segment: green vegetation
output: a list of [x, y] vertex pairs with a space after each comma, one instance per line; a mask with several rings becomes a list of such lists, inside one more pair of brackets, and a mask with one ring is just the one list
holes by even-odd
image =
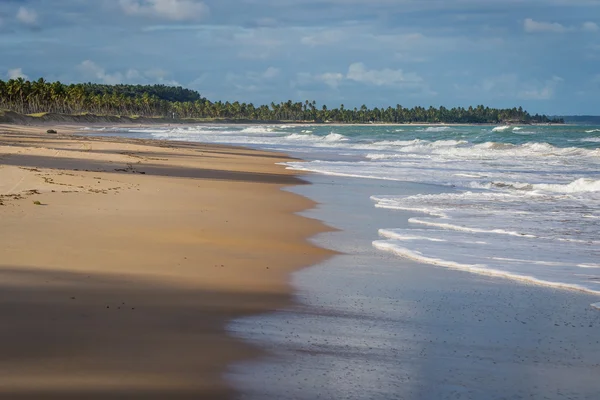
[[292, 121], [315, 122], [367, 123], [563, 123], [562, 119], [551, 119], [543, 115], [532, 116], [521, 108], [497, 109], [482, 106], [446, 108], [423, 107], [405, 108], [400, 105], [393, 107], [368, 109], [365, 104], [359, 108], [347, 109], [342, 104], [339, 108], [329, 109], [325, 105], [318, 107], [315, 101], [295, 102], [289, 101], [275, 104], [255, 106], [251, 103], [229, 102], [212, 102], [204, 98], [197, 92], [187, 89], [162, 85], [143, 86], [139, 85], [106, 85], [89, 83], [65, 85], [59, 82], [47, 82], [42, 78], [32, 82], [20, 78], [7, 81], [0, 81], [0, 107], [31, 116], [43, 116], [47, 113], [78, 115], [87, 114], [117, 116], [137, 116], [147, 118], [199, 119], [216, 120], [222, 119], [252, 121]]

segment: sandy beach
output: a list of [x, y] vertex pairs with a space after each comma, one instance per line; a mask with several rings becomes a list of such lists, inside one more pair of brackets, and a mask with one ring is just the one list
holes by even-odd
[[59, 129], [59, 136], [41, 133], [48, 128], [0, 126], [0, 305], [3, 324], [0, 329], [0, 398], [158, 398], [230, 398], [234, 393], [221, 378], [228, 364], [260, 355], [258, 350], [226, 335], [225, 326], [232, 319], [285, 307], [290, 303], [289, 273], [323, 259], [333, 253], [310, 244], [306, 238], [328, 229], [322, 223], [294, 214], [315, 204], [298, 195], [282, 191], [282, 187], [304, 183], [276, 163], [285, 161], [284, 155], [224, 146], [137, 140], [86, 138], [67, 135], [70, 129]]

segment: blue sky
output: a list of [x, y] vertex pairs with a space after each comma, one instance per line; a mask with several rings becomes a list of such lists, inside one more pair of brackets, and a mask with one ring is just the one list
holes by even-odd
[[401, 104], [405, 106], [463, 106], [482, 104], [498, 107], [522, 106], [533, 113], [564, 114], [600, 114], [600, 0], [120, 0], [0, 0], [0, 79], [22, 76], [67, 82], [142, 83], [176, 84], [195, 89], [211, 100], [238, 100], [258, 104], [291, 100], [312, 100], [332, 106], [342, 103], [348, 108], [365, 104], [371, 107]]

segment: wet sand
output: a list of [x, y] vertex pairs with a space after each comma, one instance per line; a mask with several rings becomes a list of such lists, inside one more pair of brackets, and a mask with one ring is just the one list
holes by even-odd
[[305, 239], [327, 229], [322, 223], [293, 214], [315, 204], [299, 195], [281, 191], [282, 187], [304, 183], [276, 163], [287, 160], [283, 155], [231, 147], [168, 142], [71, 137], [61, 128], [58, 135], [39, 134], [40, 127], [0, 127], [0, 144], [0, 355], [0, 397], [41, 399], [148, 398], [167, 399], [230, 398], [235, 394], [221, 376], [231, 362], [259, 356], [261, 351], [226, 335], [225, 326], [232, 319], [285, 307], [290, 304], [289, 273], [333, 254], [308, 243]]

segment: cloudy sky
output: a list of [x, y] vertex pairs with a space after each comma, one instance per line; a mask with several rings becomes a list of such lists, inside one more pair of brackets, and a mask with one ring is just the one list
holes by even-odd
[[260, 103], [310, 99], [333, 106], [342, 103], [348, 108], [365, 104], [371, 107], [401, 104], [405, 106], [464, 106], [482, 104], [498, 107], [522, 106], [532, 112], [555, 114], [600, 114], [600, 0], [93, 0], [0, 0], [0, 79], [22, 76], [67, 82], [142, 83], [174, 84], [196, 89], [211, 100], [235, 100]]

